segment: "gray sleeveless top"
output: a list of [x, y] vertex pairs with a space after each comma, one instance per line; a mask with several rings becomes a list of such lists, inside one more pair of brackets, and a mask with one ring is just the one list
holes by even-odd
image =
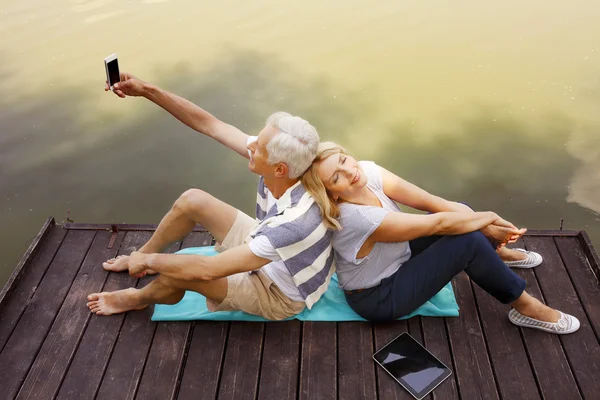
[[389, 243], [377, 242], [369, 254], [365, 257], [357, 259], [357, 254], [367, 238], [375, 231], [389, 212], [402, 212], [396, 203], [384, 194], [383, 187], [383, 182], [380, 168], [373, 162], [367, 160], [358, 162], [367, 178], [367, 186], [380, 200], [382, 207], [359, 205], [344, 202], [340, 204], [340, 222], [342, 230], [334, 232], [332, 245], [335, 251], [336, 270], [340, 286], [346, 290], [352, 290], [370, 288], [376, 286], [384, 279], [394, 274], [411, 255], [410, 247], [408, 242], [399, 242]]

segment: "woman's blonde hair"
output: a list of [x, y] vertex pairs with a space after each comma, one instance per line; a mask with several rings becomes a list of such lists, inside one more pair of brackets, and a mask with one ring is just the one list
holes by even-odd
[[304, 187], [313, 197], [320, 209], [325, 225], [330, 229], [337, 230], [341, 230], [341, 226], [337, 220], [340, 214], [338, 204], [331, 196], [325, 187], [318, 175], [318, 168], [320, 163], [325, 159], [334, 154], [347, 154], [343, 147], [333, 142], [322, 142], [319, 145], [316, 157], [311, 165], [302, 176], [301, 180]]

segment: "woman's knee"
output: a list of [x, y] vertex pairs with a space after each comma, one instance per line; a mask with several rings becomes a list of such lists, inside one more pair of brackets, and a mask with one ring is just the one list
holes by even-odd
[[452, 236], [453, 240], [460, 246], [470, 247], [474, 247], [485, 246], [489, 247], [491, 246], [487, 238], [479, 231], [472, 232], [460, 235]]
[[190, 189], [182, 193], [179, 197], [174, 204], [173, 208], [179, 210], [183, 212], [187, 212], [200, 210], [206, 208], [212, 196], [206, 192], [200, 189]]

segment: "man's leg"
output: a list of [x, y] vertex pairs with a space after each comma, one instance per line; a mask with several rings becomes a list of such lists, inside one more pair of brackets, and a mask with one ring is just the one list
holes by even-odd
[[[144, 253], [159, 253], [173, 243], [184, 238], [191, 232], [196, 224], [200, 224], [208, 230], [218, 242], [222, 242], [235, 220], [238, 213], [237, 209], [207, 193], [198, 189], [190, 189], [182, 194], [177, 200], [170, 211], [165, 215], [149, 241], [138, 250]], [[103, 264], [104, 269], [111, 271], [123, 271], [128, 269], [128, 256], [109, 260]]]
[[132, 310], [142, 309], [151, 304], [177, 304], [183, 297], [186, 290], [191, 290], [197, 292], [218, 303], [222, 302], [226, 298], [228, 285], [227, 278], [223, 278], [212, 281], [185, 281], [173, 279], [163, 276], [159, 276], [152, 282], [143, 288], [139, 289], [132, 288], [111, 292], [94, 293], [88, 296], [88, 306], [92, 312], [101, 315], [109, 315], [116, 314]]

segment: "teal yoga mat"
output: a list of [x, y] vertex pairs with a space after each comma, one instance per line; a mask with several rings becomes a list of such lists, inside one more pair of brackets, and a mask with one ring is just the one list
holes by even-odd
[[[155, 305], [152, 321], [206, 320], [267, 321], [264, 318], [239, 311], [229, 312], [222, 311], [216, 312], [209, 312], [206, 306], [206, 298], [198, 293], [188, 291], [180, 302], [174, 305]], [[338, 285], [337, 277], [335, 273], [331, 280], [328, 290], [314, 306], [311, 310], [307, 308], [293, 318], [304, 321], [364, 321], [364, 319], [354, 312], [347, 304], [343, 291]], [[444, 317], [454, 317], [460, 314], [451, 283], [448, 283], [445, 287], [427, 302], [410, 314], [399, 319], [407, 319], [416, 315]], [[218, 254], [212, 246], [183, 249], [175, 254], [196, 254], [210, 256]]]

